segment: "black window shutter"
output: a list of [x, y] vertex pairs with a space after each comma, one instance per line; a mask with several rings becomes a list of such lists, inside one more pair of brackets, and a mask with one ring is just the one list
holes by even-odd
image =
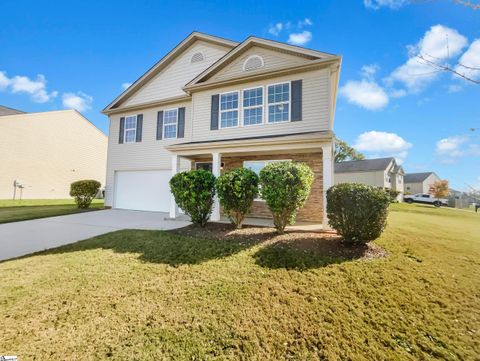
[[137, 117], [136, 136], [136, 142], [141, 142], [142, 140], [143, 119], [143, 114], [138, 114]]
[[156, 138], [157, 140], [161, 140], [162, 139], [163, 129], [163, 111], [159, 111], [157, 114], [157, 127]]
[[182, 108], [178, 108], [178, 117], [177, 134], [177, 138], [184, 138], [185, 120], [185, 107], [180, 107]]
[[123, 117], [120, 118], [119, 136], [119, 144], [123, 144], [124, 142], [124, 136], [125, 118]]
[[291, 93], [292, 91], [291, 97], [292, 101], [291, 108], [291, 121], [301, 121], [302, 119], [302, 80], [291, 81]]
[[211, 130], [218, 130], [219, 124], [219, 94], [216, 94], [211, 96]]

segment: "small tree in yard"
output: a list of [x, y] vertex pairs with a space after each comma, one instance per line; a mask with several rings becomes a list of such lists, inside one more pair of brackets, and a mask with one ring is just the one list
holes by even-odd
[[215, 194], [215, 177], [211, 172], [204, 170], [193, 170], [184, 172], [178, 173], [172, 177], [169, 183], [173, 195], [177, 204], [186, 214], [190, 216], [193, 223], [198, 224], [205, 228], [207, 222], [210, 217], [212, 210], [213, 202]]
[[258, 196], [258, 177], [256, 173], [249, 169], [243, 168], [238, 168], [227, 172], [217, 179], [216, 188], [220, 202], [228, 216], [237, 229], [241, 228], [246, 214], [250, 211], [253, 201]]
[[74, 197], [76, 203], [79, 208], [89, 208], [92, 201], [98, 193], [99, 189], [100, 189], [101, 183], [95, 180], [82, 180], [71, 183], [70, 190], [70, 196]]
[[343, 183], [331, 187], [327, 192], [327, 213], [330, 226], [343, 236], [347, 242], [356, 243], [364, 243], [378, 238], [386, 227], [386, 223], [390, 201], [390, 196], [383, 189], [361, 184], [355, 184]]
[[449, 189], [449, 184], [448, 180], [439, 180], [430, 185], [429, 190], [429, 194], [436, 198], [444, 198], [448, 197], [450, 192]]
[[303, 207], [310, 193], [311, 186], [314, 179], [314, 174], [308, 165], [302, 163], [288, 162], [276, 162], [268, 165], [260, 171], [260, 177], [261, 195], [272, 213], [275, 228], [279, 234], [283, 234], [286, 226], [294, 223], [299, 209]]

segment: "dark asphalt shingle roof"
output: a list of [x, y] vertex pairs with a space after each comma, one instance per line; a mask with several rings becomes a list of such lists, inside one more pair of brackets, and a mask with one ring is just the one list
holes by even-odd
[[434, 172], [423, 172], [421, 173], [411, 173], [405, 174], [404, 179], [404, 183], [418, 183], [422, 182], [430, 176]]
[[25, 113], [25, 112], [11, 108], [4, 106], [0, 105], [0, 116], [10, 115], [21, 114]]
[[335, 163], [334, 168], [334, 172], [337, 173], [361, 172], [368, 171], [377, 171], [386, 170], [391, 163], [395, 159], [392, 157], [385, 158], [369, 159], [364, 160], [354, 161], [348, 161]]

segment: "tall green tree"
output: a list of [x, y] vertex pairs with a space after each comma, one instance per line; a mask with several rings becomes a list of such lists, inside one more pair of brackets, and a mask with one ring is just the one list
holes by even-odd
[[345, 141], [338, 139], [336, 139], [335, 144], [335, 148], [334, 161], [336, 162], [340, 162], [354, 160], [361, 160], [365, 159], [365, 156], [361, 153], [356, 150], [347, 143]]

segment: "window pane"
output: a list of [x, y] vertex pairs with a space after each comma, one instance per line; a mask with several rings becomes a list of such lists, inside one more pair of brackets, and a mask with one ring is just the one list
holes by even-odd
[[125, 129], [135, 129], [136, 127], [136, 116], [125, 117]]
[[164, 112], [164, 124], [176, 124], [177, 120], [177, 109], [172, 109], [174, 110], [169, 110]]
[[268, 102], [271, 103], [284, 102], [288, 102], [289, 100], [289, 83], [284, 83], [282, 84], [272, 85], [268, 87]]
[[125, 142], [134, 142], [136, 137], [136, 130], [126, 130], [125, 133]]
[[221, 94], [220, 105], [220, 109], [222, 110], [226, 110], [237, 109], [238, 107], [238, 93], [236, 92], [232, 92], [232, 93]]
[[243, 103], [244, 107], [255, 106], [262, 105], [263, 103], [263, 88], [255, 88], [257, 89], [253, 89], [245, 90], [243, 93]]
[[262, 113], [263, 109], [262, 107], [258, 107], [256, 108], [244, 109], [244, 124], [246, 125], [261, 124], [262, 122]]
[[221, 112], [221, 128], [232, 127], [237, 126], [238, 124], [238, 111], [237, 110], [233, 111]]
[[265, 167], [266, 163], [267, 162], [260, 162], [256, 161], [254, 162], [244, 162], [244, 167], [253, 171], [258, 175], [259, 175], [260, 171]]
[[175, 124], [171, 125], [165, 125], [164, 128], [164, 138], [176, 138], [177, 134], [177, 125]]
[[272, 105], [269, 106], [269, 113], [268, 120], [270, 123], [275, 122], [289, 121], [289, 105], [287, 102], [286, 104]]

